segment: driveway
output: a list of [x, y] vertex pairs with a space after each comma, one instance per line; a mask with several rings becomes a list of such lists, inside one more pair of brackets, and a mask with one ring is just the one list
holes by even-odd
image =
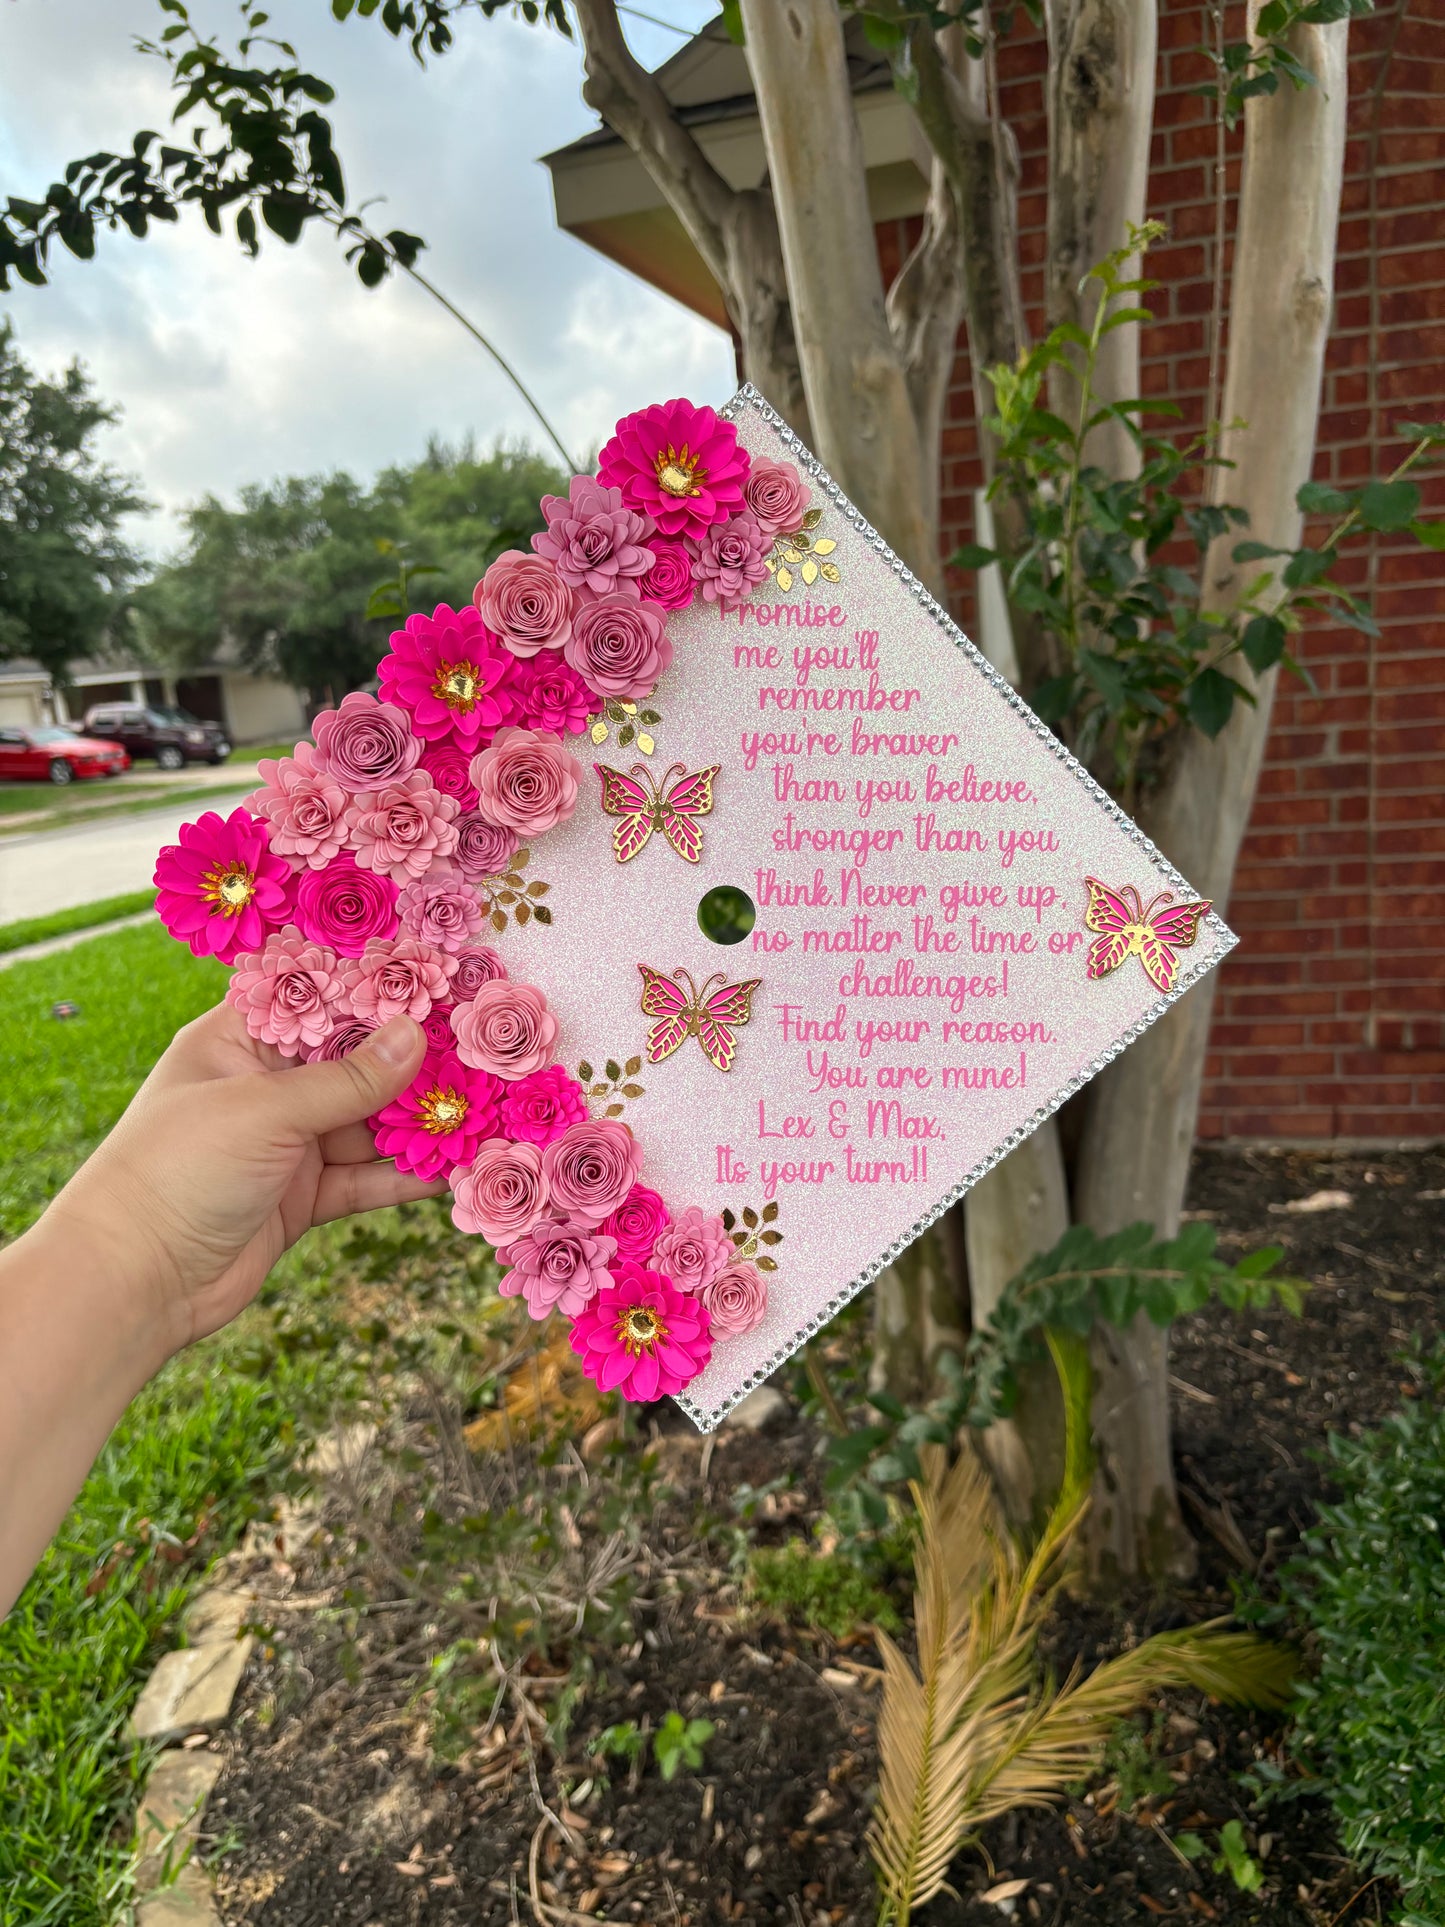
[[221, 794], [212, 807], [196, 800], [118, 816], [89, 825], [81, 823], [32, 835], [20, 834], [0, 840], [0, 923], [35, 917], [143, 889], [151, 883], [157, 852], [166, 843], [174, 842], [180, 825], [197, 817], [206, 806], [226, 811], [255, 780], [242, 769], [233, 795]]

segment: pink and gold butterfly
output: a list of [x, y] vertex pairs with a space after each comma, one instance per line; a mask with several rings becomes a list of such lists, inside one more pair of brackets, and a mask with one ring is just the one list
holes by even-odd
[[[661, 829], [673, 849], [689, 863], [698, 863], [702, 853], [702, 832], [696, 820], [713, 810], [713, 780], [721, 769], [719, 764], [689, 775], [681, 763], [670, 766], [660, 784], [645, 765], [634, 765], [627, 775], [603, 765], [594, 765], [601, 780], [603, 812], [619, 819], [611, 833], [617, 862], [627, 863], [645, 847], [655, 829]], [[675, 774], [681, 779], [667, 787]]]
[[1089, 898], [1085, 919], [1087, 929], [1100, 933], [1088, 948], [1087, 977], [1098, 981], [1113, 972], [1131, 955], [1138, 956], [1151, 981], [1162, 992], [1171, 991], [1179, 967], [1173, 946], [1186, 949], [1195, 943], [1200, 922], [1213, 906], [1202, 900], [1175, 903], [1171, 892], [1164, 892], [1144, 907], [1139, 892], [1128, 884], [1115, 891], [1093, 877], [1085, 877]]
[[749, 1023], [751, 998], [761, 979], [728, 985], [722, 972], [706, 980], [700, 990], [688, 972], [679, 968], [675, 974], [688, 988], [643, 964], [638, 964], [645, 983], [640, 1003], [643, 1013], [659, 1020], [648, 1028], [646, 1054], [648, 1063], [659, 1064], [676, 1051], [689, 1036], [696, 1037], [709, 1060], [723, 1073], [731, 1070], [736, 1050], [735, 1030]]

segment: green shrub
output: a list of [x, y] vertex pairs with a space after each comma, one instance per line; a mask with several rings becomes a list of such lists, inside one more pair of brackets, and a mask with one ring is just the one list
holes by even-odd
[[876, 1625], [888, 1631], [897, 1630], [902, 1622], [888, 1594], [851, 1561], [839, 1555], [815, 1551], [802, 1541], [795, 1540], [776, 1550], [754, 1550], [748, 1565], [748, 1591], [757, 1602], [781, 1616], [841, 1638], [865, 1625]]
[[1318, 1642], [1318, 1671], [1302, 1685], [1295, 1746], [1335, 1808], [1347, 1852], [1397, 1881], [1414, 1927], [1445, 1920], [1445, 1451], [1445, 1345], [1440, 1345], [1424, 1369], [1435, 1396], [1422, 1398], [1360, 1438], [1329, 1437], [1330, 1468], [1342, 1496], [1304, 1537], [1305, 1552], [1283, 1573], [1284, 1594]]

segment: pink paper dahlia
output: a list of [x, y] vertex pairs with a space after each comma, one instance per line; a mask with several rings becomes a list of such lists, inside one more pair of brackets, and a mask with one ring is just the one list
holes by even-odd
[[772, 545], [772, 535], [765, 533], [755, 517], [746, 510], [709, 529], [695, 545], [692, 571], [706, 601], [716, 601], [724, 614], [738, 607], [750, 591], [768, 577], [767, 558]]
[[263, 786], [242, 800], [242, 807], [268, 822], [270, 847], [277, 855], [285, 857], [293, 870], [323, 867], [344, 848], [346, 833], [343, 817], [349, 799], [346, 790], [324, 767], [311, 743], [297, 743], [293, 755], [276, 759], [262, 758], [257, 765]]
[[599, 458], [599, 480], [609, 487], [620, 488], [625, 503], [651, 517], [663, 534], [700, 536], [713, 524], [727, 519], [741, 508], [750, 458], [738, 443], [734, 424], [720, 420], [714, 410], [679, 399], [648, 407], [623, 419]]
[[348, 839], [359, 866], [388, 875], [401, 886], [426, 875], [438, 857], [449, 857], [456, 850], [459, 806], [454, 797], [441, 793], [427, 772], [417, 769], [380, 788], [355, 793], [345, 816]]
[[349, 1016], [340, 1016], [320, 1044], [303, 1048], [301, 1055], [306, 1062], [337, 1061], [358, 1047], [378, 1026], [373, 1022]]
[[498, 1080], [462, 1064], [453, 1050], [427, 1056], [418, 1075], [405, 1091], [369, 1120], [379, 1154], [394, 1161], [398, 1169], [429, 1180], [443, 1175], [456, 1166], [470, 1164], [480, 1143], [496, 1131]]
[[699, 1292], [734, 1259], [735, 1248], [721, 1218], [694, 1205], [686, 1208], [658, 1234], [650, 1256], [652, 1265], [670, 1277], [679, 1290], [691, 1294]]
[[507, 718], [507, 705], [494, 693], [512, 661], [473, 606], [456, 611], [441, 603], [430, 617], [416, 613], [391, 638], [391, 652], [378, 666], [383, 701], [408, 712], [415, 734], [432, 742], [448, 742], [473, 754]]
[[637, 581], [652, 565], [653, 558], [643, 539], [651, 531], [644, 516], [624, 505], [621, 489], [603, 485], [590, 476], [574, 475], [566, 497], [544, 496], [540, 505], [548, 527], [531, 538], [536, 554], [550, 563], [563, 583], [580, 597], [619, 592], [636, 599], [639, 594]]
[[607, 1235], [570, 1223], [552, 1212], [537, 1221], [523, 1237], [497, 1251], [498, 1262], [506, 1268], [497, 1286], [501, 1296], [523, 1295], [531, 1319], [542, 1320], [555, 1310], [573, 1319], [598, 1292], [611, 1286], [609, 1267], [615, 1255], [615, 1242]]
[[[526, 728], [579, 734], [587, 728], [590, 717], [602, 707], [602, 700], [585, 685], [572, 666], [556, 654], [547, 654], [520, 665], [512, 680], [519, 712], [518, 721]], [[694, 587], [689, 572], [688, 588], [690, 597]]]
[[560, 1136], [570, 1124], [582, 1121], [588, 1114], [582, 1086], [571, 1077], [561, 1065], [551, 1064], [506, 1086], [501, 1102], [502, 1131], [512, 1139], [545, 1144]]
[[344, 961], [340, 972], [351, 1014], [378, 1027], [399, 1014], [424, 1023], [434, 1005], [449, 1001], [450, 958], [412, 937], [404, 936], [392, 942], [370, 941], [361, 957]]
[[269, 935], [261, 951], [238, 956], [225, 999], [242, 1013], [249, 1035], [289, 1056], [299, 1056], [306, 1048], [321, 1046], [345, 1005], [337, 955], [327, 947], [309, 942], [292, 923]]
[[679, 1292], [663, 1274], [626, 1261], [613, 1269], [611, 1287], [597, 1293], [576, 1317], [570, 1337], [571, 1347], [581, 1360], [584, 1373], [604, 1391], [619, 1389], [628, 1400], [639, 1402], [677, 1393], [701, 1371], [711, 1357], [712, 1343], [708, 1314], [699, 1300]]
[[473, 887], [463, 877], [432, 874], [406, 884], [399, 892], [398, 909], [402, 931], [451, 956], [460, 952], [481, 932], [484, 920], [482, 906]]
[[241, 953], [259, 951], [268, 933], [288, 921], [290, 866], [270, 848], [267, 826], [240, 807], [224, 819], [212, 810], [179, 829], [179, 842], [160, 850], [153, 877], [158, 892], [156, 910], [168, 930], [198, 955], [212, 955], [229, 964]]

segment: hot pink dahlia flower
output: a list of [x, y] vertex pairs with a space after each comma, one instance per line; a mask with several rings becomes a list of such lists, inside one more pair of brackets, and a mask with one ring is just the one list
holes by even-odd
[[307, 1048], [322, 1045], [346, 1005], [336, 953], [328, 948], [308, 941], [292, 923], [269, 935], [261, 951], [238, 956], [225, 999], [242, 1013], [250, 1035], [290, 1056], [298, 1056]]
[[416, 613], [391, 638], [391, 653], [378, 665], [382, 699], [409, 713], [413, 732], [430, 742], [449, 742], [473, 754], [507, 718], [507, 704], [494, 693], [512, 659], [485, 624], [479, 612], [469, 605], [458, 612], [441, 603], [430, 617]]
[[701, 1371], [711, 1357], [712, 1341], [707, 1311], [698, 1299], [679, 1292], [663, 1274], [626, 1261], [614, 1268], [612, 1287], [599, 1292], [576, 1317], [570, 1337], [571, 1347], [581, 1360], [584, 1373], [604, 1391], [619, 1389], [628, 1400], [639, 1402], [677, 1393]]
[[293, 755], [276, 759], [262, 758], [257, 765], [263, 786], [242, 800], [242, 806], [269, 823], [270, 846], [277, 855], [285, 857], [293, 870], [324, 867], [345, 845], [346, 831], [343, 816], [349, 799], [346, 790], [327, 770], [310, 743], [297, 743]]
[[501, 1119], [503, 1132], [512, 1139], [546, 1144], [562, 1134], [570, 1124], [582, 1121], [588, 1114], [582, 1086], [559, 1065], [551, 1064], [506, 1086], [501, 1102]]
[[470, 1164], [481, 1142], [497, 1131], [498, 1079], [463, 1065], [452, 1049], [438, 1054], [428, 1053], [417, 1076], [403, 1093], [369, 1120], [379, 1154], [394, 1161], [398, 1169], [428, 1180], [444, 1175], [457, 1165]]
[[620, 489], [625, 503], [652, 518], [662, 534], [700, 536], [711, 526], [734, 515], [743, 506], [743, 487], [749, 471], [749, 456], [739, 445], [734, 424], [720, 420], [714, 410], [678, 399], [646, 408], [623, 419], [599, 458], [599, 481]]
[[609, 1268], [615, 1254], [615, 1242], [607, 1235], [570, 1223], [552, 1212], [537, 1221], [523, 1237], [497, 1251], [498, 1262], [506, 1268], [497, 1286], [501, 1296], [523, 1295], [531, 1319], [542, 1320], [555, 1310], [572, 1319], [599, 1291], [611, 1287]]
[[548, 527], [531, 538], [534, 551], [554, 567], [558, 576], [575, 594], [583, 596], [620, 592], [634, 599], [639, 595], [637, 579], [648, 571], [654, 559], [644, 540], [650, 529], [644, 516], [624, 505], [622, 491], [584, 475], [573, 475], [567, 497], [544, 496], [540, 504]]
[[268, 932], [286, 923], [289, 914], [288, 887], [292, 873], [286, 860], [270, 848], [267, 825], [239, 807], [224, 819], [212, 810], [179, 829], [179, 843], [160, 850], [153, 877], [158, 892], [156, 910], [168, 930], [198, 955], [211, 955], [228, 964], [243, 952], [259, 951]]

